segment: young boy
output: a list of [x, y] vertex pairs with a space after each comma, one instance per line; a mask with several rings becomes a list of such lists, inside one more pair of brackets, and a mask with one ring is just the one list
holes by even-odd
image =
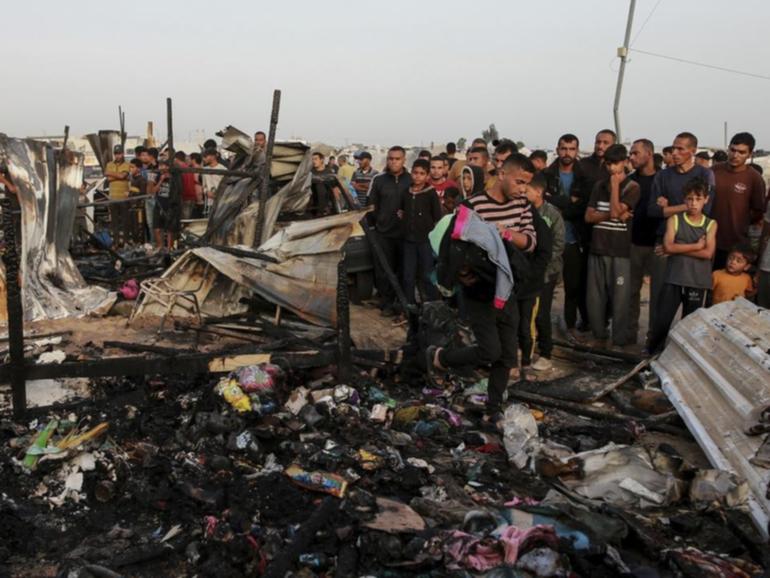
[[640, 198], [640, 188], [637, 182], [626, 176], [625, 167], [628, 156], [626, 148], [622, 145], [612, 145], [605, 152], [604, 161], [609, 177], [600, 181], [593, 187], [584, 221], [593, 226], [588, 264], [588, 277], [586, 299], [589, 321], [595, 339], [601, 342], [607, 340], [606, 315], [609, 303], [612, 311], [612, 345], [621, 347], [634, 340], [628, 335], [631, 288], [630, 282], [631, 262], [630, 257], [632, 212]]
[[[534, 335], [538, 298], [545, 286], [546, 272], [552, 257], [552, 250], [553, 236], [549, 226], [534, 206], [532, 210], [534, 227], [537, 238], [537, 244], [529, 258], [530, 268], [528, 275], [516, 290], [516, 297], [519, 314], [518, 327], [518, 334], [519, 346], [522, 352], [520, 365], [523, 373], [530, 368], [534, 346]], [[532, 182], [539, 181], [534, 185], [541, 188], [541, 192], [545, 187], [544, 176], [536, 174], [533, 178], [526, 193], [528, 200], [531, 194], [529, 190], [533, 187]], [[511, 373], [512, 379], [518, 379], [521, 374], [514, 368]]]
[[169, 169], [170, 165], [169, 161], [163, 160], [159, 162], [160, 174], [158, 182], [153, 185], [151, 190], [155, 197], [155, 202], [153, 222], [156, 248], [160, 250], [172, 250], [178, 230], [178, 215], [179, 207], [174, 194], [172, 190], [172, 176]]
[[484, 171], [479, 167], [467, 165], [462, 168], [460, 185], [462, 196], [467, 199], [484, 191]]
[[703, 306], [707, 292], [711, 287], [711, 261], [715, 253], [717, 225], [716, 221], [705, 216], [703, 210], [709, 199], [707, 182], [699, 178], [694, 178], [685, 184], [684, 189], [686, 211], [681, 214], [674, 214], [667, 219], [662, 251], [667, 255], [665, 282], [659, 298], [659, 308], [649, 345], [650, 353], [657, 353], [663, 348], [667, 334], [681, 304], [683, 317]]
[[435, 300], [439, 298], [438, 293], [430, 278], [434, 267], [434, 259], [428, 236], [431, 231], [443, 215], [440, 201], [435, 189], [428, 185], [430, 162], [424, 159], [417, 159], [412, 167], [410, 188], [403, 195], [398, 215], [402, 220], [404, 237], [403, 244], [403, 287], [407, 300], [411, 303], [415, 303], [415, 289], [418, 271], [421, 279], [421, 294], [424, 300]]
[[754, 254], [750, 247], [741, 245], [733, 248], [728, 255], [725, 269], [717, 270], [712, 273], [712, 305], [733, 300], [738, 297], [748, 297], [754, 294], [753, 280], [748, 272], [754, 260]]
[[[539, 357], [530, 367], [536, 371], [546, 371], [552, 368], [551, 357], [553, 347], [551, 313], [554, 292], [562, 271], [562, 257], [565, 245], [565, 224], [560, 212], [556, 207], [546, 201], [544, 196], [547, 188], [547, 181], [545, 175], [541, 172], [534, 175], [527, 191], [527, 198], [550, 230], [551, 236], [551, 256], [544, 273], [544, 284], [535, 303], [535, 318], [534, 327], [536, 331]], [[529, 353], [525, 349], [522, 340], [522, 367], [531, 357], [533, 339], [529, 337]], [[540, 231], [537, 238], [540, 239]]]

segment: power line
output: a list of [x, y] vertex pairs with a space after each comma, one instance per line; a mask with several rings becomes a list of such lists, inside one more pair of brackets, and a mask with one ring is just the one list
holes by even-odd
[[766, 80], [770, 80], [770, 76], [753, 73], [725, 67], [689, 60], [632, 48], [628, 49], [637, 53], [678, 62], [725, 72], [761, 79]]
[[661, 4], [662, 0], [658, 0], [644, 21], [632, 40], [629, 46], [633, 46], [639, 36], [657, 9], [660, 4]]

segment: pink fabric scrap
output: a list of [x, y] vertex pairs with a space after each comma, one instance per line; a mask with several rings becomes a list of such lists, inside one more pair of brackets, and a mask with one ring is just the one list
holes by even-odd
[[505, 526], [495, 531], [492, 535], [482, 538], [457, 530], [450, 533], [445, 545], [445, 554], [452, 559], [447, 568], [454, 569], [459, 569], [463, 568], [481, 572], [504, 565], [509, 566], [515, 565], [520, 553], [524, 553], [536, 545], [544, 545], [556, 549], [558, 545], [558, 539], [554, 527], [546, 525], [537, 525], [523, 530], [513, 526]]

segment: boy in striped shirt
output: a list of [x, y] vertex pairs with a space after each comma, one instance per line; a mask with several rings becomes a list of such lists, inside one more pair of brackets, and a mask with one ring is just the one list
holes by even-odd
[[631, 242], [631, 223], [634, 209], [640, 197], [640, 188], [637, 182], [626, 176], [625, 167], [628, 156], [626, 148], [622, 145], [611, 145], [604, 154], [604, 162], [610, 176], [596, 183], [591, 194], [585, 217], [586, 223], [593, 225], [588, 266], [587, 295], [587, 306], [589, 321], [594, 337], [601, 344], [607, 339], [606, 312], [610, 303], [612, 314], [612, 345], [621, 347], [636, 340], [629, 336], [631, 288], [630, 284], [631, 264], [630, 256]]

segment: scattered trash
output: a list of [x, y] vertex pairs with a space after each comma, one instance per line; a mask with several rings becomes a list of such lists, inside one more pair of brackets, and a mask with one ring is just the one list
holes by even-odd
[[306, 489], [326, 493], [339, 498], [343, 498], [348, 486], [348, 482], [340, 476], [324, 472], [312, 472], [306, 471], [297, 465], [292, 465], [285, 469], [285, 474], [297, 485]]
[[689, 498], [693, 503], [707, 503], [718, 502], [730, 507], [737, 507], [747, 503], [749, 491], [748, 484], [743, 480], [739, 480], [735, 474], [721, 470], [708, 469], [698, 471], [690, 484]]
[[238, 384], [236, 380], [228, 376], [222, 379], [217, 386], [217, 390], [234, 409], [239, 412], [246, 412], [251, 411], [252, 407], [250, 399], [243, 391]]
[[368, 528], [390, 533], [413, 533], [423, 531], [426, 527], [424, 520], [409, 506], [400, 502], [386, 498], [378, 497], [376, 501], [379, 511], [373, 520], [365, 522], [364, 525]]
[[40, 355], [37, 361], [38, 364], [56, 364], [64, 362], [66, 359], [66, 352], [59, 350], [54, 350], [49, 352], [45, 352]]
[[520, 404], [514, 404], [507, 407], [504, 413], [502, 422], [503, 442], [510, 461], [519, 469], [524, 468], [533, 454], [537, 451], [539, 443], [537, 422], [528, 407]]

